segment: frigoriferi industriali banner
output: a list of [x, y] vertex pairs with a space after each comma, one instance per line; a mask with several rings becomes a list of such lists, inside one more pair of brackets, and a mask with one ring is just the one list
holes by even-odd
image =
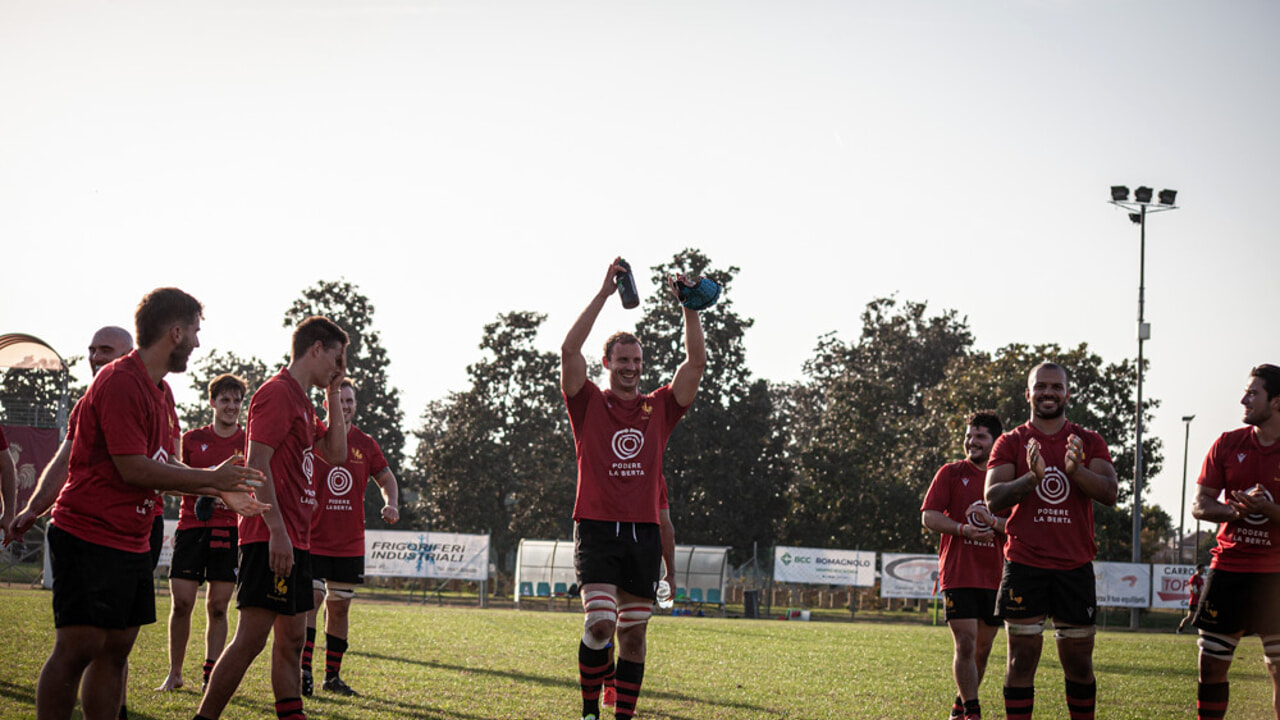
[[366, 576], [432, 578], [483, 581], [488, 577], [489, 555], [489, 536], [453, 533], [402, 531], [371, 531], [366, 531], [365, 546], [365, 572]]

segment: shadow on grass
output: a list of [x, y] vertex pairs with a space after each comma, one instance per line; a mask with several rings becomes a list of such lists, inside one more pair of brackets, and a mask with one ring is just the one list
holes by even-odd
[[34, 684], [19, 684], [4, 680], [0, 680], [0, 697], [7, 698], [17, 702], [24, 706], [34, 708], [35, 701], [34, 690]]
[[[563, 688], [567, 693], [577, 691], [580, 685], [574, 680], [558, 677], [548, 677], [497, 669], [445, 664], [437, 662], [363, 652], [354, 652], [348, 651], [347, 656], [355, 655], [383, 661], [405, 663], [435, 669], [503, 679], [518, 682], [531, 683], [543, 686]], [[753, 704], [718, 701], [710, 701], [702, 697], [670, 692], [656, 691], [645, 687], [641, 696], [641, 703], [645, 699], [659, 698], [672, 701], [699, 704], [745, 712], [757, 713], [754, 717], [783, 716], [781, 712], [774, 709]], [[683, 716], [667, 713], [661, 715], [678, 720], [683, 720]], [[450, 715], [458, 717], [471, 717], [464, 715]]]

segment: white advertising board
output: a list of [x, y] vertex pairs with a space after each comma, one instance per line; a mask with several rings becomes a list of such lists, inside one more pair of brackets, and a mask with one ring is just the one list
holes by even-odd
[[881, 555], [881, 598], [929, 598], [933, 596], [935, 582], [939, 571], [938, 556], [933, 554], [898, 554], [886, 553]]
[[1195, 565], [1167, 565], [1157, 564], [1153, 566], [1152, 583], [1152, 608], [1166, 608], [1187, 610], [1189, 603], [1189, 590], [1188, 583], [1195, 571]]
[[1149, 607], [1151, 599], [1151, 566], [1146, 564], [1103, 562], [1094, 562], [1097, 605], [1109, 607]]
[[875, 580], [875, 553], [867, 551], [832, 550], [812, 548], [775, 546], [774, 581], [780, 583], [825, 584], [844, 586], [871, 587]]
[[455, 533], [371, 530], [366, 532], [365, 545], [365, 576], [430, 578], [484, 581], [488, 579], [489, 557], [489, 536]]

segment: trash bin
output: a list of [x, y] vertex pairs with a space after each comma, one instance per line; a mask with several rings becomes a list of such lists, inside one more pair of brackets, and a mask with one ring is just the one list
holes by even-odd
[[743, 596], [744, 608], [744, 617], [752, 619], [759, 619], [759, 590], [744, 590]]

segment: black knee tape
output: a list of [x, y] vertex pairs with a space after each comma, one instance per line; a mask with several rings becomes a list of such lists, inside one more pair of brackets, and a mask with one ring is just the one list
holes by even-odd
[[1082, 699], [1091, 699], [1096, 697], [1096, 680], [1088, 684], [1075, 682], [1068, 679], [1065, 682], [1065, 692], [1068, 697]]

